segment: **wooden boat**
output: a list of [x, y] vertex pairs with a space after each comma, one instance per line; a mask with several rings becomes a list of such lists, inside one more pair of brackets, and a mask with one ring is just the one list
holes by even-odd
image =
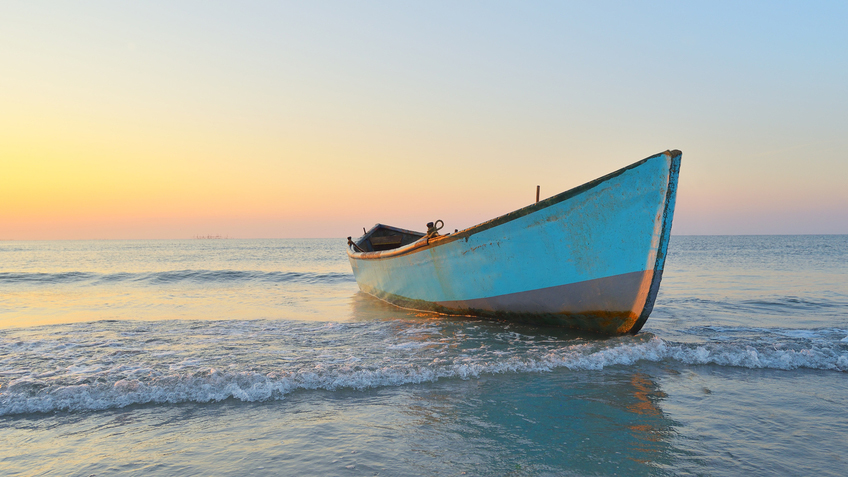
[[580, 186], [470, 228], [443, 235], [439, 233], [441, 220], [430, 224], [426, 233], [378, 224], [354, 241], [348, 236], [348, 257], [361, 291], [403, 308], [451, 314], [477, 315], [530, 324], [556, 325], [613, 335], [634, 334], [642, 328], [652, 310], [659, 289], [672, 222], [682, 152], [675, 150], [654, 155]]

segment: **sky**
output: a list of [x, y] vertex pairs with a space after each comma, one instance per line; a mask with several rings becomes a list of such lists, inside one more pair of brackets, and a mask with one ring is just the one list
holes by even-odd
[[0, 240], [103, 239], [178, 239], [210, 234], [241, 238], [356, 236], [376, 222], [419, 230], [429, 221], [443, 219], [447, 229], [462, 229], [532, 203], [539, 184], [543, 199], [670, 148], [684, 151], [673, 234], [848, 234], [848, 2], [712, 1], [634, 2], [265, 2], [155, 1], [51, 2], [6, 0], [0, 4]]

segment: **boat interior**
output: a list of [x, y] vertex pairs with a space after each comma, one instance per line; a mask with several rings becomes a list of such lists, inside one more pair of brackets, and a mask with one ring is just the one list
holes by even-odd
[[355, 250], [361, 252], [375, 252], [396, 249], [415, 242], [424, 237], [426, 233], [417, 232], [381, 224], [376, 224], [359, 239], [353, 244]]

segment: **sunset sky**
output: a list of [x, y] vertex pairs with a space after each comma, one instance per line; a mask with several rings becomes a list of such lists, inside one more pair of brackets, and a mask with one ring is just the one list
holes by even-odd
[[848, 2], [200, 2], [66, 2], [4, 1], [0, 6], [0, 239], [190, 238], [199, 234], [238, 237], [345, 237], [379, 222], [415, 229], [442, 218], [448, 229], [464, 228], [533, 202], [537, 184], [545, 198], [668, 148], [684, 151], [674, 234], [763, 234], [848, 233]]

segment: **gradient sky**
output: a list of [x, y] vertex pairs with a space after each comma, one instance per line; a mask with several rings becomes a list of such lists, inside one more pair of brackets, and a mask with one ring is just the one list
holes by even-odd
[[188, 238], [207, 234], [235, 237], [344, 237], [379, 222], [415, 229], [442, 218], [448, 229], [464, 228], [533, 202], [537, 183], [545, 198], [665, 149], [682, 149], [683, 156], [674, 234], [753, 234], [848, 233], [848, 2], [296, 2], [3, 2], [0, 6], [0, 239]]

